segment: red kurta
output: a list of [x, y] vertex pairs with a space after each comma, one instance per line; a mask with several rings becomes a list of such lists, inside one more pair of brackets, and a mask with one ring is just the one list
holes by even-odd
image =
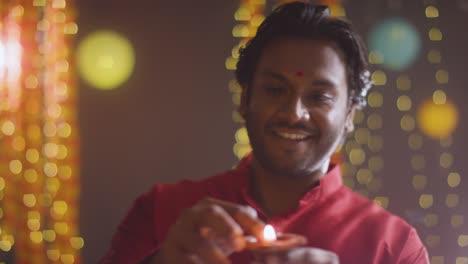
[[[339, 257], [341, 264], [364, 264], [368, 263], [383, 264], [429, 264], [428, 255], [414, 228], [400, 218], [391, 214], [380, 207], [355, 193], [342, 184], [341, 174], [338, 166], [332, 166], [327, 174], [320, 181], [320, 185], [309, 191], [301, 200], [294, 210], [268, 219], [256, 203], [248, 195], [249, 158], [242, 160], [236, 169], [198, 181], [184, 181], [174, 184], [157, 184], [147, 193], [137, 199], [124, 220], [120, 225], [112, 241], [112, 246], [100, 263], [138, 263], [157, 251], [167, 234], [169, 228], [176, 220], [182, 209], [190, 207], [206, 196], [241, 204], [249, 205], [256, 209], [260, 217], [267, 220], [278, 232], [298, 233], [307, 236], [309, 247], [315, 247], [335, 252]], [[232, 264], [250, 264], [250, 255], [246, 253], [238, 253], [231, 256]]]

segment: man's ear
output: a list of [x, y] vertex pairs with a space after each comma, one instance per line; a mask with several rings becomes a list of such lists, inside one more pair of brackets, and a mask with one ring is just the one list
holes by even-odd
[[248, 85], [244, 84], [240, 86], [242, 87], [240, 102], [238, 110], [243, 119], [245, 120], [248, 108], [248, 99], [249, 89]]
[[356, 105], [355, 104], [351, 104], [348, 109], [345, 122], [345, 133], [347, 134], [352, 132], [353, 130], [354, 132], [354, 117], [356, 109]]

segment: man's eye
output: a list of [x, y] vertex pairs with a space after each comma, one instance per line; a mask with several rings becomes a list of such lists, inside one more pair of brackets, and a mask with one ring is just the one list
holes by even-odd
[[323, 93], [318, 93], [310, 96], [310, 100], [314, 102], [325, 102], [329, 101], [333, 99], [331, 95]]
[[281, 95], [285, 93], [286, 93], [286, 89], [281, 87], [269, 86], [271, 87], [266, 87], [266, 90], [269, 94], [274, 95]]

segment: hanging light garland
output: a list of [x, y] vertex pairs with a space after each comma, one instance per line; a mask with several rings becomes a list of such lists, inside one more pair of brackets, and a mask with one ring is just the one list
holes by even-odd
[[[59, 261], [63, 263], [81, 263], [79, 251], [85, 242], [79, 235], [78, 224], [79, 173], [78, 168], [78, 137], [76, 108], [77, 88], [72, 66], [72, 42], [78, 29], [75, 20], [75, 11], [71, 1], [59, 0], [35, 0], [31, 1], [0, 1], [2, 9], [0, 20], [1, 25], [0, 36], [0, 132], [1, 148], [0, 203], [0, 249], [5, 255], [14, 256], [14, 263], [49, 263], [53, 261]], [[15, 254], [7, 254], [13, 250]]]
[[[460, 193], [461, 176], [454, 168], [454, 156], [449, 149], [453, 145], [452, 136], [458, 122], [458, 114], [457, 109], [449, 97], [449, 73], [443, 66], [443, 55], [440, 48], [443, 37], [443, 33], [439, 26], [440, 20], [439, 8], [434, 1], [424, 1], [424, 14], [428, 25], [427, 36], [429, 43], [429, 50], [426, 58], [434, 73], [434, 82], [432, 95], [417, 108], [417, 124], [423, 134], [409, 139], [410, 146], [417, 146], [423, 135], [439, 144], [440, 153], [437, 172], [446, 177], [433, 177], [429, 179], [421, 178], [421, 184], [425, 185], [429, 182], [438, 189], [445, 190], [445, 195], [439, 192], [436, 198], [429, 194], [422, 194], [420, 198], [420, 207], [430, 209], [434, 203], [443, 204], [447, 213], [441, 214], [431, 212], [425, 215], [424, 221], [427, 235], [424, 240], [434, 253], [431, 259], [431, 263], [441, 264], [446, 262], [468, 263], [468, 257], [466, 249], [468, 245], [468, 233], [463, 233], [460, 229], [464, 224], [464, 216], [460, 202]], [[441, 232], [437, 235], [434, 228], [439, 227], [446, 231], [445, 223], [449, 223], [457, 236], [453, 241], [449, 232]], [[415, 188], [419, 187], [418, 182], [413, 179]]]

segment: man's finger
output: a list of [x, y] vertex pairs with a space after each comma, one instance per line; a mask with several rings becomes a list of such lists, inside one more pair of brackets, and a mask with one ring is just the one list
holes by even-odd
[[239, 205], [227, 202], [212, 198], [207, 198], [205, 201], [208, 203], [215, 204], [223, 208], [241, 227], [244, 230], [248, 233], [256, 237], [261, 240], [263, 239], [263, 230], [265, 225], [264, 222], [257, 218], [257, 212], [252, 207], [248, 206]]

